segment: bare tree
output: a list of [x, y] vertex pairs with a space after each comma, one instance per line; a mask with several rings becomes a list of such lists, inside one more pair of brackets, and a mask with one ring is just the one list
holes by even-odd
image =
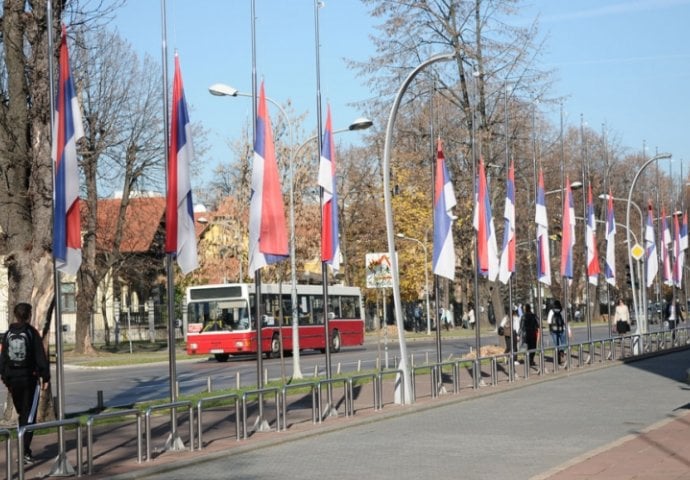
[[[502, 162], [504, 149], [494, 142], [514, 140], [503, 128], [505, 95], [513, 106], [518, 106], [520, 96], [542, 101], [548, 82], [548, 73], [534, 68], [540, 49], [537, 39], [537, 23], [525, 26], [506, 23], [516, 12], [520, 0], [362, 0], [369, 7], [372, 15], [382, 20], [374, 37], [375, 54], [362, 61], [351, 61], [350, 66], [358, 71], [377, 96], [367, 101], [372, 117], [382, 119], [377, 124], [383, 127], [391, 97], [407, 74], [415, 67], [434, 54], [450, 52], [455, 54], [454, 61], [436, 64], [421, 74], [409, 87], [396, 121], [397, 142], [393, 146], [394, 158], [406, 160], [394, 163], [393, 173], [414, 183], [417, 179], [429, 190], [430, 175], [425, 174], [434, 157], [429, 154], [430, 124], [445, 141], [444, 150], [460, 203], [456, 209], [458, 220], [455, 224], [458, 253], [459, 277], [471, 278], [474, 270], [472, 248], [471, 205], [464, 205], [465, 199], [471, 199], [473, 186], [471, 175], [472, 164], [482, 155], [486, 163]], [[417, 238], [424, 238], [424, 226], [406, 233]], [[497, 193], [504, 188], [496, 181]], [[413, 174], [404, 174], [405, 168], [410, 168]], [[398, 187], [403, 190], [413, 187], [408, 185]], [[481, 297], [488, 298], [486, 291]]]
[[[20, 301], [30, 301], [34, 307], [34, 323], [38, 326], [51, 316], [54, 293], [52, 254], [52, 167], [51, 156], [49, 58], [53, 57], [56, 66], [59, 42], [54, 42], [55, 50], [49, 51], [48, 28], [58, 33], [62, 17], [69, 16], [73, 24], [96, 25], [100, 19], [99, 14], [106, 15], [120, 3], [114, 2], [104, 8], [99, 2], [62, 1], [53, 3], [52, 18], [47, 18], [47, 1], [5, 0], [2, 4], [0, 23], [2, 58], [0, 65], [0, 179], [3, 185], [0, 190], [0, 255], [4, 255], [9, 274], [8, 290], [10, 305]], [[44, 402], [40, 411], [49, 412], [48, 402]]]

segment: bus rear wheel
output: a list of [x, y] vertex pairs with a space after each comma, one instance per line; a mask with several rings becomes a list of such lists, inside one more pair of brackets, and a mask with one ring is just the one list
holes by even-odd
[[229, 354], [225, 353], [221, 353], [223, 354], [215, 354], [215, 359], [219, 362], [223, 363], [228, 361], [229, 357]]
[[341, 347], [341, 340], [339, 332], [335, 329], [333, 332], [331, 343], [331, 349], [333, 353], [337, 353], [340, 351]]
[[279, 336], [276, 332], [272, 337], [271, 341], [270, 348], [269, 356], [272, 358], [279, 358], [280, 354], [280, 341]]

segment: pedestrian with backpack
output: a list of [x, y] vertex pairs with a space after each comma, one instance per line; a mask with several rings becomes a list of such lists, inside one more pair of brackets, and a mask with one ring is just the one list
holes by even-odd
[[562, 312], [562, 306], [559, 300], [555, 300], [554, 304], [547, 317], [547, 322], [553, 343], [556, 348], [559, 364], [563, 364], [565, 359], [566, 335], [566, 327]]
[[[27, 303], [20, 303], [15, 306], [14, 311], [15, 322], [11, 324], [2, 341], [2, 350], [0, 354], [0, 377], [7, 388], [9, 392], [18, 415], [19, 427], [35, 423], [41, 389], [47, 390], [50, 379], [50, 366], [45, 352], [40, 334], [31, 324], [32, 306]], [[34, 432], [26, 432], [23, 438], [24, 456], [23, 461], [25, 465], [32, 465], [34, 461], [30, 446]]]

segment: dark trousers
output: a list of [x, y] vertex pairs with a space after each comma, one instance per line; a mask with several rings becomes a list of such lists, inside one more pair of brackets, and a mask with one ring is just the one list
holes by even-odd
[[536, 352], [534, 351], [537, 347], [537, 335], [535, 332], [533, 335], [529, 334], [526, 334], [525, 339], [527, 347], [529, 351], [529, 362], [532, 367], [534, 364], [534, 360]]
[[672, 341], [675, 341], [676, 335], [676, 320], [669, 320], [671, 319], [667, 320], [669, 327], [672, 333]]
[[[35, 423], [38, 404], [38, 381], [36, 377], [25, 377], [8, 380], [8, 387], [12, 400], [18, 415], [18, 423], [20, 427], [26, 425]], [[26, 432], [23, 438], [24, 454], [32, 455], [30, 447], [33, 436], [33, 432]]]

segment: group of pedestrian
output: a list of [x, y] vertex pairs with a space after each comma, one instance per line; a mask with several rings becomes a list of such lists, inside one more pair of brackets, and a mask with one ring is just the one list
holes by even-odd
[[536, 315], [533, 313], [529, 304], [523, 304], [525, 305], [513, 307], [512, 312], [510, 316], [506, 315], [502, 320], [498, 328], [498, 333], [504, 337], [505, 343], [505, 353], [510, 353], [512, 347], [512, 352], [517, 352], [521, 339], [529, 353], [529, 359], [530, 365], [534, 365], [534, 361], [538, 340], [540, 333], [540, 325]]

